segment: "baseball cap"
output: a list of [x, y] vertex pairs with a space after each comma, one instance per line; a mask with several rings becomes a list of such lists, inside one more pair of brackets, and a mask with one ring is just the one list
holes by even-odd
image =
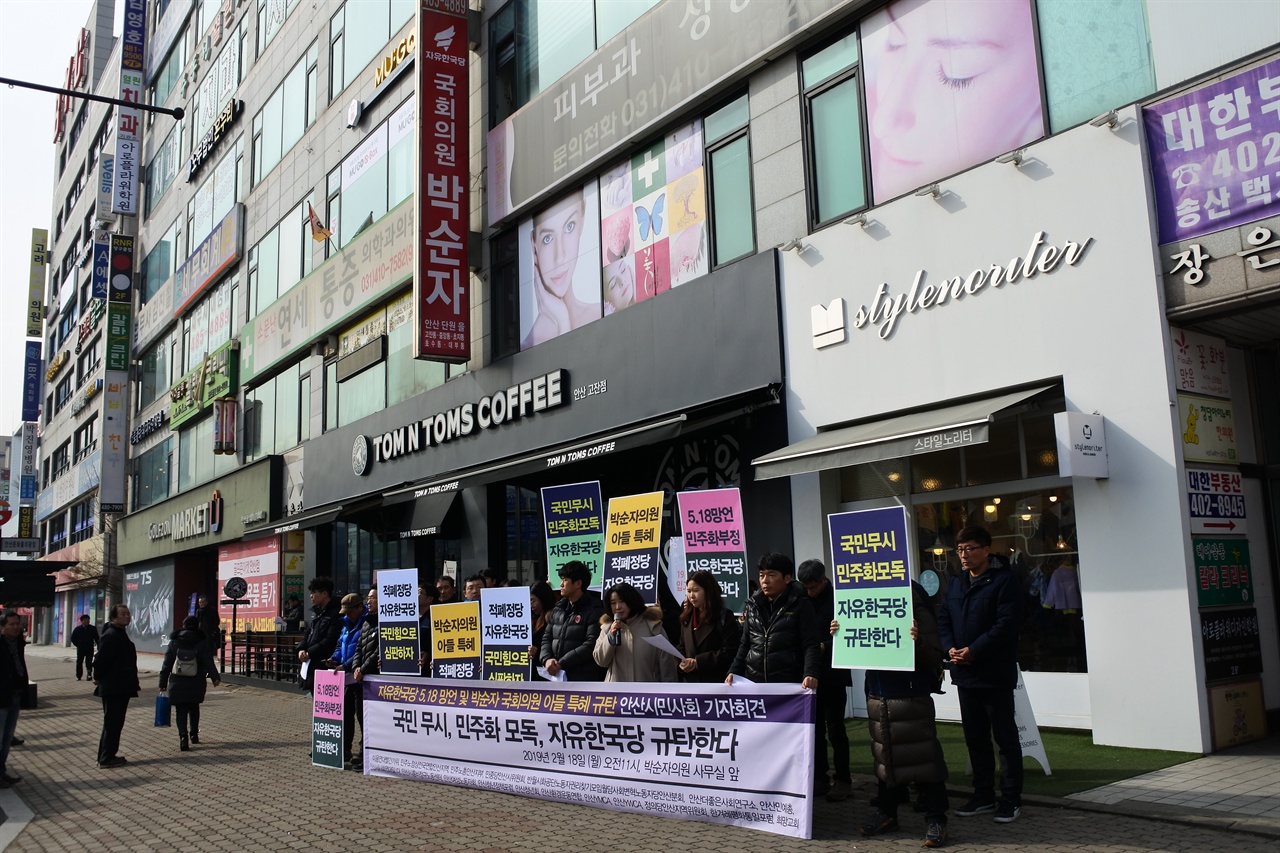
[[342, 612], [346, 613], [363, 607], [363, 601], [359, 595], [355, 593], [346, 594], [342, 599], [340, 608]]

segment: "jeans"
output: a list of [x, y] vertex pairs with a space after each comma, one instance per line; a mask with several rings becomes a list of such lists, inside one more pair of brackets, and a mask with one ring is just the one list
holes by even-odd
[[7, 761], [15, 731], [20, 709], [21, 694], [15, 694], [7, 706], [0, 705], [0, 774], [7, 772]]
[[[200, 705], [196, 703], [182, 703], [173, 705], [176, 715], [176, 723], [180, 737], [186, 737], [189, 731], [193, 734], [198, 735], [200, 726]], [[191, 725], [188, 729], [188, 719]]]
[[130, 698], [129, 696], [103, 696], [103, 726], [98, 751], [98, 762], [102, 763], [116, 757], [119, 748], [120, 738], [124, 723]]
[[91, 680], [92, 678], [94, 651], [93, 647], [86, 650], [77, 649], [76, 670], [76, 677], [79, 681], [86, 673]]
[[817, 713], [815, 723], [815, 780], [826, 781], [828, 772], [827, 740], [830, 739], [834, 755], [835, 781], [842, 783], [851, 783], [848, 733], [845, 727], [845, 712], [848, 688], [844, 686], [823, 687], [820, 680], [817, 692]]
[[1023, 784], [1023, 761], [1019, 735], [1014, 717], [1014, 692], [1012, 688], [972, 688], [958, 687], [958, 694], [963, 730], [973, 772], [974, 797], [992, 800], [994, 796], [995, 762], [990, 741], [994, 740], [1000, 754], [1001, 778], [1001, 790], [1004, 801], [1020, 807]]

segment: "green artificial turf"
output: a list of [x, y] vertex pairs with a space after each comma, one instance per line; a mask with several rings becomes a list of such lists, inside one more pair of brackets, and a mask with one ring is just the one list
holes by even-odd
[[[1159, 750], [1148, 750], [1094, 745], [1090, 731], [1042, 729], [1040, 733], [1052, 773], [1048, 777], [1035, 759], [1024, 756], [1024, 792], [1029, 795], [1062, 797], [1202, 757], [1198, 754]], [[938, 723], [938, 732], [950, 773], [949, 785], [963, 787], [970, 786], [970, 777], [966, 774], [967, 752], [959, 723]], [[850, 738], [851, 768], [854, 773], [874, 774], [866, 720], [849, 719], [845, 722]]]

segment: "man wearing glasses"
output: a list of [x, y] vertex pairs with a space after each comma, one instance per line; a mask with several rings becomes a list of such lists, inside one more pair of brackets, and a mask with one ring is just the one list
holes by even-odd
[[[964, 734], [973, 771], [974, 796], [955, 813], [963, 817], [994, 811], [994, 821], [1007, 824], [1019, 818], [1023, 778], [1021, 743], [1014, 717], [1014, 692], [1018, 678], [1017, 651], [1022, 602], [1021, 584], [1002, 558], [990, 555], [991, 535], [979, 526], [967, 526], [956, 534], [956, 548], [964, 572], [950, 584], [938, 614], [939, 634], [950, 663], [952, 681], [957, 687]], [[995, 764], [991, 746], [993, 738], [1001, 755], [1001, 802], [997, 805], [994, 792]]]

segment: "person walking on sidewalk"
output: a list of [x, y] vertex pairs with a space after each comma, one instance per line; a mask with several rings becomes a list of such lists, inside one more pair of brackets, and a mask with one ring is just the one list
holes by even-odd
[[127, 634], [127, 628], [131, 621], [131, 612], [126, 605], [117, 603], [110, 608], [108, 624], [102, 634], [94, 672], [95, 694], [101, 697], [103, 705], [103, 725], [98, 748], [98, 766], [103, 769], [123, 766], [128, 761], [117, 753], [130, 699], [140, 694], [136, 647]]
[[25, 642], [22, 631], [22, 616], [14, 610], [5, 610], [0, 617], [0, 692], [0, 788], [7, 788], [21, 781], [21, 777], [7, 770], [7, 759], [14, 741], [14, 735], [22, 699], [30, 682], [24, 654]]
[[[1022, 751], [1014, 713], [1014, 693], [1018, 679], [1017, 650], [1023, 596], [1020, 582], [1002, 558], [990, 554], [991, 535], [979, 526], [968, 526], [956, 533], [956, 550], [964, 570], [948, 587], [938, 618], [942, 646], [951, 665], [951, 678], [957, 687], [962, 726], [973, 773], [974, 796], [955, 813], [963, 817], [994, 811], [994, 821], [1007, 824], [1019, 818], [1023, 783]], [[993, 738], [1000, 753], [1002, 798], [997, 807], [994, 794], [995, 764], [991, 744]]]
[[77, 651], [76, 666], [76, 678], [78, 682], [86, 673], [91, 681], [93, 676], [93, 661], [99, 638], [97, 629], [91, 624], [91, 620], [89, 614], [82, 614], [79, 625], [73, 630], [70, 639]]
[[[833, 668], [833, 640], [829, 638], [823, 643], [815, 725], [815, 796], [825, 795], [829, 802], [839, 802], [848, 798], [851, 792], [849, 740], [845, 725], [845, 712], [851, 679], [850, 670]], [[797, 579], [805, 588], [819, 625], [827, 625], [835, 619], [834, 589], [825, 574], [825, 566], [820, 560], [810, 559], [801, 563], [797, 570]], [[831, 742], [834, 768], [834, 781], [830, 778], [827, 751], [827, 739]]]
[[188, 751], [191, 743], [199, 744], [200, 708], [206, 693], [206, 678], [210, 678], [215, 686], [220, 685], [220, 677], [208, 639], [201, 629], [198, 617], [190, 615], [184, 619], [183, 628], [171, 636], [159, 677], [159, 690], [168, 691], [171, 704], [176, 713], [180, 751]]

